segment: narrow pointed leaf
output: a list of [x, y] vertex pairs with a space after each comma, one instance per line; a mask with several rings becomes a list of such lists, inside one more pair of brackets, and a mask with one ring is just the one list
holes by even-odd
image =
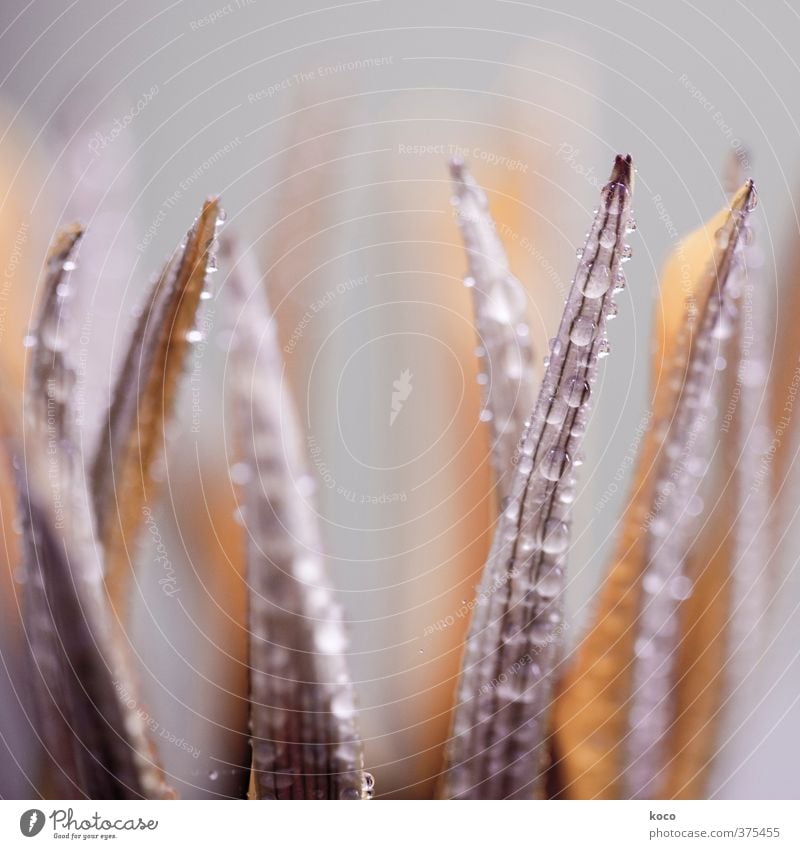
[[142, 509], [153, 496], [156, 487], [151, 473], [154, 462], [163, 450], [166, 426], [169, 420], [191, 341], [190, 336], [205, 285], [207, 270], [214, 267], [213, 245], [220, 212], [218, 200], [208, 200], [188, 236], [184, 246], [175, 254], [153, 286], [134, 333], [113, 392], [112, 400], [91, 471], [91, 477], [98, 534], [106, 552], [107, 581], [115, 604], [123, 605], [131, 557], [128, 549], [143, 521]]
[[555, 706], [555, 761], [561, 795], [577, 798], [614, 798], [652, 794], [664, 764], [665, 733], [675, 714], [664, 709], [674, 681], [678, 603], [692, 587], [684, 566], [695, 526], [693, 496], [707, 465], [704, 437], [709, 426], [706, 416], [721, 325], [726, 321], [732, 295], [728, 282], [746, 218], [756, 199], [750, 182], [737, 193], [731, 206], [686, 240], [671, 258], [664, 273], [653, 372], [654, 390], [649, 429], [645, 436], [634, 476], [632, 495], [624, 514], [613, 563], [601, 591], [594, 623], [582, 640], [560, 685]]
[[534, 394], [533, 354], [526, 314], [527, 301], [524, 287], [511, 273], [506, 255], [490, 211], [486, 196], [461, 159], [454, 159], [450, 165], [455, 188], [454, 202], [469, 264], [469, 276], [465, 280], [472, 293], [484, 398], [482, 416], [490, 425], [492, 462], [500, 504], [508, 493], [524, 423], [533, 408]]
[[615, 312], [614, 293], [622, 283], [622, 263], [631, 253], [624, 241], [628, 229], [633, 175], [630, 157], [617, 157], [609, 183], [602, 189], [599, 209], [586, 240], [530, 423], [524, 435], [508, 502], [498, 522], [469, 631], [458, 694], [443, 794], [460, 798], [523, 798], [542, 794], [545, 748], [552, 679], [562, 628], [563, 571], [570, 540], [571, 507], [575, 490], [574, 469], [581, 463], [580, 447], [583, 440], [599, 359], [607, 353], [606, 321]]
[[356, 708], [345, 656], [347, 644], [341, 612], [331, 593], [310, 493], [313, 481], [306, 470], [303, 445], [284, 377], [274, 322], [255, 262], [229, 243], [226, 252], [233, 262], [227, 282], [228, 307], [234, 327], [229, 375], [235, 420], [240, 439], [244, 467], [243, 510], [247, 531], [247, 571], [251, 597], [250, 612], [251, 720], [255, 793], [261, 799], [367, 799], [372, 780], [363, 770], [363, 754], [356, 727]]
[[74, 413], [72, 406], [75, 375], [66, 347], [69, 294], [68, 273], [74, 265], [74, 249], [82, 233], [78, 227], [60, 233], [49, 255], [37, 325], [31, 335], [32, 346], [25, 395], [25, 452], [17, 473], [23, 532], [24, 617], [32, 661], [37, 669], [37, 705], [45, 748], [55, 763], [54, 789], [62, 797], [117, 798], [162, 797], [168, 792], [148, 744], [141, 716], [125, 703], [122, 693], [129, 692], [128, 678], [115, 642], [103, 584], [102, 551], [96, 542], [83, 471], [73, 432]]

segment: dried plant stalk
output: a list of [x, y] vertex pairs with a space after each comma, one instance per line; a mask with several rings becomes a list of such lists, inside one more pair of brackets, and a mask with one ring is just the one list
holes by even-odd
[[363, 752], [357, 731], [354, 694], [346, 663], [346, 638], [339, 606], [335, 603], [326, 574], [315, 514], [310, 502], [314, 482], [306, 470], [302, 440], [284, 378], [275, 325], [254, 260], [227, 241], [225, 254], [233, 260], [228, 281], [228, 303], [234, 329], [229, 376], [235, 417], [243, 453], [244, 514], [248, 531], [247, 563], [250, 599], [251, 720], [255, 792], [261, 799], [368, 799], [373, 781], [363, 770]]
[[715, 368], [715, 343], [730, 308], [732, 293], [728, 284], [747, 215], [756, 201], [752, 183], [747, 183], [735, 196], [730, 207], [686, 240], [671, 258], [665, 270], [654, 364], [654, 395], [649, 429], [645, 437], [634, 477], [633, 493], [624, 515], [614, 561], [602, 590], [594, 624], [582, 641], [556, 696], [554, 720], [560, 794], [575, 798], [615, 798], [653, 793], [663, 767], [665, 733], [674, 717], [674, 703], [666, 713], [666, 703], [673, 684], [678, 602], [692, 589], [684, 569], [688, 547], [692, 539], [697, 502], [692, 497], [705, 468], [703, 445], [707, 400]]
[[163, 448], [166, 426], [177, 392], [208, 272], [216, 268], [213, 247], [217, 227], [223, 218], [217, 199], [206, 202], [185, 243], [167, 265], [152, 287], [147, 304], [140, 317], [117, 380], [91, 473], [93, 496], [99, 538], [105, 550], [108, 588], [115, 606], [124, 608], [131, 559], [128, 549], [143, 521], [143, 508], [153, 496], [155, 484], [151, 473], [154, 461]]
[[485, 371], [481, 373], [484, 403], [481, 419], [490, 423], [492, 463], [500, 504], [509, 492], [525, 420], [533, 409], [534, 397], [533, 354], [526, 314], [527, 299], [524, 287], [510, 272], [508, 260], [494, 223], [485, 194], [475, 181], [462, 159], [453, 159], [450, 167], [455, 186], [454, 203], [469, 262], [469, 276], [464, 281], [472, 293], [478, 342], [477, 354]]
[[601, 194], [601, 203], [585, 243], [531, 420], [522, 441], [520, 460], [514, 473], [509, 500], [499, 520], [484, 574], [468, 637], [451, 738], [448, 745], [444, 795], [459, 798], [525, 798], [541, 793], [552, 672], [557, 656], [562, 617], [563, 567], [570, 540], [569, 521], [575, 493], [574, 467], [581, 463], [580, 447], [584, 435], [599, 359], [607, 354], [606, 321], [617, 313], [613, 295], [625, 284], [621, 265], [631, 254], [624, 237], [634, 225], [629, 218], [633, 175], [630, 157], [619, 157]]
[[23, 532], [23, 560], [25, 620], [32, 660], [39, 670], [38, 703], [43, 741], [49, 754], [60, 768], [54, 787], [59, 797], [119, 798], [162, 797], [168, 792], [147, 742], [144, 725], [138, 713], [124, 704], [120, 694], [128, 691], [126, 674], [114, 640], [104, 590], [101, 548], [96, 544], [83, 469], [74, 439], [72, 402], [75, 374], [66, 352], [66, 307], [70, 297], [67, 275], [74, 266], [73, 252], [82, 232], [75, 226], [59, 235], [48, 257], [44, 290], [36, 327], [30, 337], [31, 353], [25, 393], [25, 465], [18, 472]]

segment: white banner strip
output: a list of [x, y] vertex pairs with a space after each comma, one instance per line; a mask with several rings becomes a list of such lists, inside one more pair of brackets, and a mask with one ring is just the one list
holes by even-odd
[[375, 801], [358, 805], [339, 802], [242, 802], [232, 801], [84, 802], [0, 801], [0, 847], [31, 847], [56, 842], [113, 842], [113, 846], [171, 847], [218, 846], [222, 849], [274, 847], [330, 847], [401, 846], [407, 849], [442, 846], [504, 849], [515, 845], [633, 849], [649, 846], [672, 847], [800, 847], [800, 803], [794, 801], [644, 802], [475, 802]]

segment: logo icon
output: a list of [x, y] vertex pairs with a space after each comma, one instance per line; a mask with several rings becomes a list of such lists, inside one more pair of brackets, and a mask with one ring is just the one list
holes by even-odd
[[400, 373], [399, 379], [393, 381], [393, 389], [391, 402], [390, 427], [394, 424], [396, 418], [403, 407], [403, 403], [407, 400], [411, 393], [413, 388], [411, 383], [412, 373], [407, 368]]
[[33, 837], [40, 833], [45, 823], [45, 815], [41, 810], [35, 809], [31, 809], [24, 812], [20, 819], [20, 829], [22, 834], [28, 837]]

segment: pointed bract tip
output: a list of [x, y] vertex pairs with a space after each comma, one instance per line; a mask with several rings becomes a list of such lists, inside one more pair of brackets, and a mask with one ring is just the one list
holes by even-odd
[[633, 168], [631, 156], [620, 154], [616, 156], [614, 165], [608, 182], [621, 184], [628, 188], [632, 185], [633, 177]]
[[449, 165], [450, 173], [454, 180], [463, 181], [465, 172], [465, 163], [462, 157], [458, 156], [453, 156], [450, 160]]

